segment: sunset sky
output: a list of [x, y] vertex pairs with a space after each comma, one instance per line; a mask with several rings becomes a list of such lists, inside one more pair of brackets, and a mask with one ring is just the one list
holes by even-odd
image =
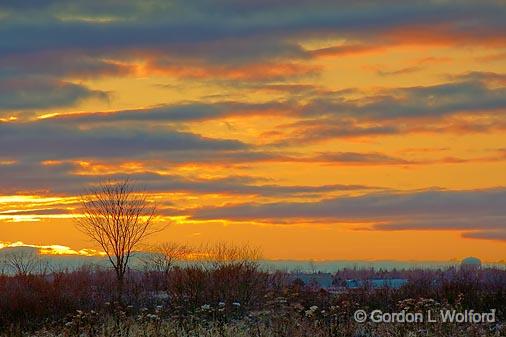
[[194, 244], [218, 241], [248, 243], [259, 247], [269, 259], [431, 260], [442, 261], [473, 255], [492, 262], [506, 259], [506, 1], [475, 1], [209, 0], [163, 0], [9, 1], [0, 2], [0, 247], [19, 241], [31, 245], [71, 247], [73, 253], [86, 254], [97, 247], [74, 227], [78, 198], [93, 182], [130, 175], [158, 203], [159, 221], [170, 226], [149, 240], [158, 242], [170, 240]]

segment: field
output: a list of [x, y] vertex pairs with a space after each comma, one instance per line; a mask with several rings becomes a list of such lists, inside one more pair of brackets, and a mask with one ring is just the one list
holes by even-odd
[[[212, 266], [195, 265], [173, 268], [169, 273], [141, 270], [128, 272], [123, 294], [120, 298], [116, 296], [115, 277], [109, 269], [94, 267], [83, 267], [73, 271], [65, 270], [0, 277], [0, 336], [186, 336], [428, 336], [506, 336], [504, 321], [506, 308], [506, 271], [490, 268], [468, 271], [451, 268], [444, 270], [383, 271], [344, 269], [334, 275], [337, 291], [330, 292], [310, 284], [306, 284], [284, 272], [264, 272], [254, 263], [231, 263]], [[386, 312], [437, 312], [444, 310], [487, 312], [496, 309], [496, 321], [488, 323], [448, 323], [440, 322], [394, 323], [356, 322], [353, 317], [355, 311], [361, 309], [369, 312], [376, 309]], [[365, 286], [355, 290], [340, 287], [340, 279], [364, 279], [403, 277], [410, 281], [399, 289], [384, 288], [372, 289]]]

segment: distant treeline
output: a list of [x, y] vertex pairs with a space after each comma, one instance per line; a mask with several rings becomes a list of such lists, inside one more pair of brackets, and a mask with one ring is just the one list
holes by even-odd
[[184, 266], [174, 266], [168, 270], [149, 268], [142, 270], [128, 270], [126, 277], [123, 297], [120, 304], [115, 295], [115, 275], [112, 270], [101, 267], [84, 267], [70, 271], [63, 270], [21, 274], [14, 276], [0, 275], [0, 328], [5, 329], [19, 326], [36, 328], [49, 322], [57, 324], [76, 311], [105, 310], [114, 305], [128, 307], [131, 312], [137, 312], [143, 308], [152, 308], [161, 305], [180, 316], [190, 315], [204, 306], [222, 303], [238, 305], [233, 315], [239, 315], [264, 308], [272, 298], [284, 297], [305, 306], [329, 307], [338, 303], [354, 303], [356, 307], [378, 308], [385, 310], [393, 309], [401, 301], [408, 299], [430, 298], [442, 303], [457, 304], [465, 308], [486, 311], [496, 309], [499, 318], [503, 319], [506, 311], [506, 271], [492, 268], [465, 271], [454, 268], [439, 270], [404, 270], [384, 272], [371, 269], [343, 269], [332, 275], [336, 280], [404, 277], [410, 281], [400, 289], [379, 289], [374, 291], [362, 289], [336, 294], [295, 282], [289, 273], [281, 272], [268, 272], [261, 270], [256, 262], [244, 260], [225, 260], [210, 264], [196, 264]]

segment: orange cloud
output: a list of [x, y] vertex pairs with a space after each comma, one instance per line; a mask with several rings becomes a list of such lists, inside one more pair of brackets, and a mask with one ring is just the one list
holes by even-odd
[[257, 81], [276, 80], [303, 76], [314, 75], [320, 70], [319, 66], [300, 63], [283, 63], [277, 62], [249, 64], [233, 66], [231, 65], [214, 65], [201, 63], [191, 64], [158, 64], [154, 61], [148, 61], [141, 68], [140, 73], [144, 75], [168, 75], [182, 78], [205, 79], [216, 79], [248, 81]]
[[444, 45], [451, 46], [464, 44], [468, 44], [492, 47], [503, 47], [506, 42], [506, 37], [501, 33], [490, 28], [469, 27], [469, 29], [458, 29], [452, 24], [439, 23], [429, 25], [425, 24], [401, 26], [391, 28], [386, 30], [382, 35], [386, 43], [390, 43], [406, 45], [412, 45], [433, 46]]
[[372, 45], [362, 44], [352, 44], [348, 45], [345, 45], [329, 47], [319, 49], [311, 50], [309, 53], [315, 57], [323, 57], [346, 56], [350, 56], [369, 53], [379, 52], [387, 49], [387, 46]]

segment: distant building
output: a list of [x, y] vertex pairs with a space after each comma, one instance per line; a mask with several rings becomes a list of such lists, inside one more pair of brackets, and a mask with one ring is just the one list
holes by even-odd
[[363, 288], [378, 289], [389, 288], [394, 289], [398, 289], [407, 284], [408, 280], [407, 279], [394, 278], [390, 279], [377, 279], [361, 280], [351, 279], [345, 281], [345, 287], [348, 289], [359, 289]]
[[298, 283], [302, 282], [306, 286], [322, 289], [328, 289], [332, 287], [334, 279], [331, 273], [323, 273], [319, 272], [317, 273], [295, 273], [290, 275], [290, 280], [293, 282], [298, 282]]
[[383, 289], [387, 288], [394, 289], [398, 289], [407, 284], [409, 280], [398, 278], [391, 278], [385, 279], [377, 278], [365, 280], [352, 279], [344, 280], [335, 279], [332, 274], [319, 272], [317, 273], [296, 273], [290, 274], [289, 280], [293, 284], [303, 285], [315, 289], [323, 289], [331, 293], [344, 293], [354, 289], [359, 289], [363, 288], [370, 289]]
[[481, 260], [475, 257], [468, 257], [464, 259], [463, 259], [460, 266], [461, 270], [470, 271], [478, 270], [481, 269], [481, 264], [482, 266]]

